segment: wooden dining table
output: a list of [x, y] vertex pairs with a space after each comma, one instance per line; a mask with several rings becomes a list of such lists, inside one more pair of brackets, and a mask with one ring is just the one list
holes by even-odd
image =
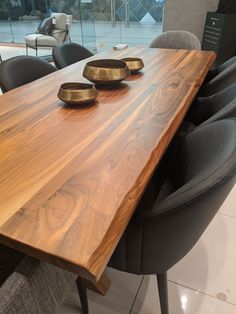
[[[170, 142], [178, 129], [216, 57], [214, 52], [156, 49], [134, 47], [118, 51], [111, 50], [74, 64], [31, 83], [15, 89], [0, 96], [0, 243], [77, 274], [93, 282], [98, 281], [130, 220], [141, 197], [151, 177]], [[119, 59], [124, 57], [141, 57], [146, 65], [141, 72], [130, 76], [120, 84], [106, 87], [102, 86], [98, 87], [98, 98], [93, 104], [79, 106], [68, 106], [57, 98], [57, 91], [63, 82], [88, 82], [82, 76], [83, 68], [88, 60], [103, 58], [112, 58]], [[29, 67], [24, 71], [32, 71]]]

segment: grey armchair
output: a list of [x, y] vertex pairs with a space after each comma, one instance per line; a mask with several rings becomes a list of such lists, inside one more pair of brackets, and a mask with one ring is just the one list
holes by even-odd
[[196, 126], [202, 125], [206, 124], [211, 123], [217, 120], [221, 120], [227, 118], [236, 118], [236, 83], [223, 90], [211, 96], [207, 97], [198, 97], [192, 105], [187, 116], [187, 120]]
[[150, 47], [151, 48], [158, 48], [177, 49], [195, 50], [199, 50], [201, 49], [201, 45], [199, 40], [198, 39], [195, 35], [191, 33], [186, 31], [177, 30], [175, 31], [168, 31], [163, 33], [157, 37], [151, 42]]
[[168, 314], [167, 271], [187, 254], [197, 242], [215, 215], [235, 183], [236, 165], [236, 120], [221, 120], [198, 128], [178, 140], [177, 144], [158, 167], [157, 171], [142, 198], [131, 221], [130, 222], [109, 262], [109, 266], [118, 270], [141, 275], [153, 274], [157, 275], [162, 314]]
[[[167, 289], [167, 279], [166, 272], [189, 252], [201, 236], [215, 215], [235, 183], [236, 165], [236, 120], [222, 120], [201, 127], [180, 139], [176, 149], [174, 159], [170, 158], [169, 163], [164, 167], [164, 171], [170, 170], [168, 177], [164, 180], [160, 191], [163, 191], [165, 186], [169, 186], [170, 194], [163, 195], [159, 192], [156, 200], [152, 206], [145, 206], [150, 198], [149, 193], [145, 195], [115, 251], [109, 263], [111, 267], [123, 271], [138, 274], [157, 274], [162, 314], [168, 314]], [[158, 176], [155, 181], [158, 182]]]
[[207, 96], [207, 97], [215, 94], [223, 90], [233, 84], [236, 83], [236, 62], [234, 62], [223, 70], [211, 80], [201, 88], [200, 95], [203, 96]]
[[235, 56], [231, 58], [222, 64], [209, 71], [207, 79], [210, 80], [214, 78], [228, 68], [233, 65], [236, 64], [236, 56]]

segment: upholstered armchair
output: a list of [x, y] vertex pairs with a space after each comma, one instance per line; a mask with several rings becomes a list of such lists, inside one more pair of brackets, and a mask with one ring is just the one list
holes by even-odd
[[48, 48], [52, 48], [58, 44], [66, 41], [70, 40], [70, 33], [69, 35], [71, 25], [72, 23], [72, 17], [71, 15], [67, 15], [63, 13], [53, 13], [51, 14], [52, 22], [52, 29], [50, 35], [48, 35], [40, 33], [35, 33], [29, 34], [25, 36], [26, 48], [26, 52], [28, 56], [28, 48], [32, 48], [32, 49], [36, 50], [36, 58], [38, 55], [38, 49], [43, 48], [41, 47]]
[[151, 48], [157, 48], [176, 49], [197, 50], [201, 50], [201, 44], [198, 38], [193, 34], [187, 31], [177, 30], [173, 30], [175, 31], [168, 31], [164, 32], [158, 36], [151, 42], [150, 47]]

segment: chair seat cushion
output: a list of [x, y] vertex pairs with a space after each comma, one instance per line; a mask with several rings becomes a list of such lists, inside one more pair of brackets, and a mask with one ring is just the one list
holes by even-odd
[[30, 34], [25, 37], [26, 44], [31, 47], [36, 48], [36, 43], [37, 41], [37, 46], [48, 47], [53, 47], [57, 44], [57, 40], [54, 37], [41, 34]]

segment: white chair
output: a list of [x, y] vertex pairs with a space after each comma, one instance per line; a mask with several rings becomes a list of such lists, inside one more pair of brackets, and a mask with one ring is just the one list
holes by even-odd
[[53, 26], [52, 32], [51, 35], [46, 35], [38, 33], [29, 34], [25, 36], [26, 48], [26, 52], [28, 56], [28, 48], [32, 48], [32, 49], [36, 50], [36, 58], [38, 55], [38, 49], [43, 47], [44, 48], [52, 48], [58, 44], [66, 41], [70, 40], [70, 33], [69, 35], [71, 25], [72, 23], [72, 15], [67, 15], [63, 13], [52, 13], [51, 15]]

